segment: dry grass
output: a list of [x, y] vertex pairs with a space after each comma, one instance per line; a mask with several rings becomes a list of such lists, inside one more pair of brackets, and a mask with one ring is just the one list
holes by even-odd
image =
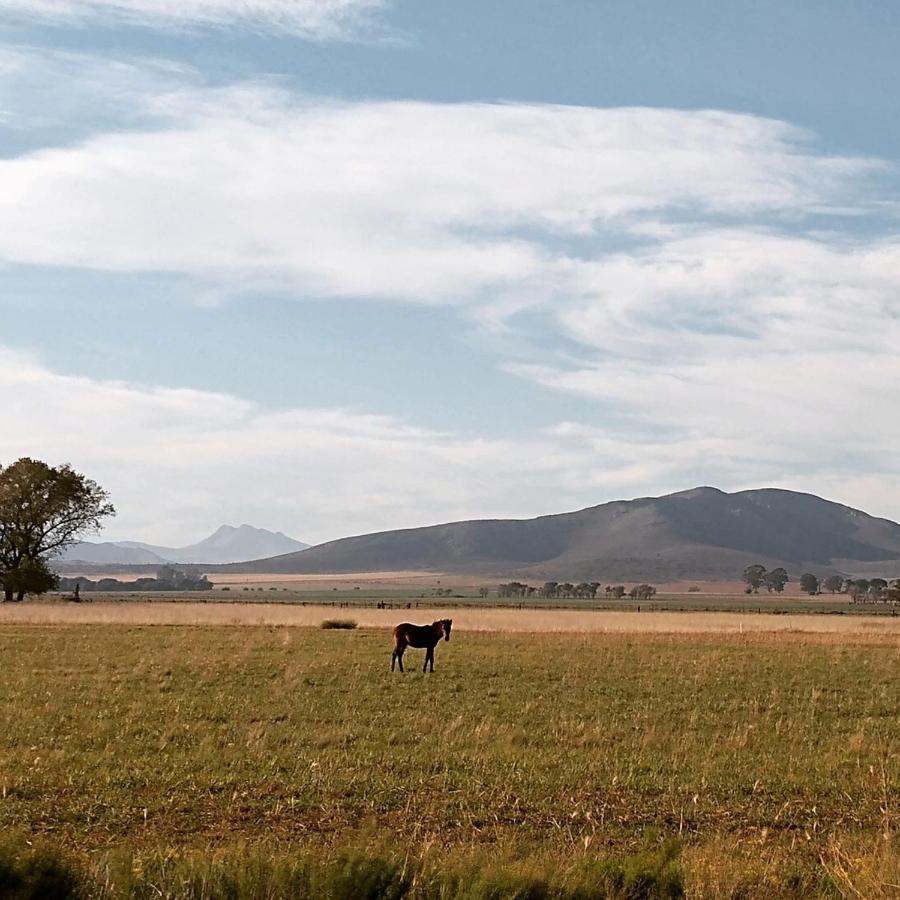
[[[179, 615], [246, 614], [239, 627], [188, 627], [0, 625], [0, 827], [69, 848], [81, 865], [116, 888], [105, 897], [277, 897], [301, 859], [322, 873], [346, 850], [373, 870], [462, 873], [419, 898], [654, 897], [652, 892], [523, 893], [522, 885], [580, 885], [589, 869], [607, 886], [616, 872], [646, 875], [665, 848], [681, 847], [675, 863], [691, 898], [897, 897], [900, 790], [900, 644], [895, 633], [788, 632], [716, 633], [708, 627], [719, 616], [662, 615], [667, 621], [701, 619], [707, 628], [692, 634], [459, 632], [438, 648], [434, 676], [417, 671], [423, 656], [412, 651], [407, 675], [389, 672], [390, 638], [384, 631], [254, 626], [249, 616], [309, 612], [318, 627], [323, 609], [162, 603], [107, 605], [120, 615], [155, 614], [157, 626]], [[8, 612], [92, 616], [106, 605], [23, 605]], [[802, 620], [856, 626], [844, 617], [809, 617]], [[397, 612], [353, 610], [392, 622]], [[607, 613], [572, 614], [576, 619], [607, 620]], [[473, 629], [501, 611], [478, 612]], [[559, 618], [538, 612], [532, 622]], [[645, 614], [614, 614], [635, 621]]]
[[[839, 616], [796, 614], [779, 615], [747, 613], [544, 610], [432, 608], [404, 610], [382, 610], [355, 606], [352, 613], [362, 628], [391, 628], [399, 621], [429, 622], [446, 617], [454, 619], [454, 631], [487, 631], [513, 633], [724, 634], [790, 633], [846, 636], [861, 635], [900, 640], [900, 616]], [[336, 606], [324, 605], [166, 601], [121, 602], [0, 604], [0, 624], [65, 625], [109, 624], [132, 625], [256, 625], [318, 627], [323, 618], [334, 617]]]

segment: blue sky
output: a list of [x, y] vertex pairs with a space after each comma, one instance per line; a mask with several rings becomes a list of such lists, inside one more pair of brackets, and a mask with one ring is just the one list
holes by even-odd
[[533, 515], [709, 483], [729, 490], [774, 484], [813, 492], [898, 519], [896, 398], [900, 259], [896, 149], [900, 135], [900, 9], [894, 3], [794, 2], [393, 2], [345, 0], [0, 0], [0, 377], [15, 426], [0, 437], [0, 461], [26, 454], [73, 463], [109, 487], [120, 511], [106, 536], [172, 542], [195, 540], [225, 520], [278, 528], [307, 541], [466, 517]]

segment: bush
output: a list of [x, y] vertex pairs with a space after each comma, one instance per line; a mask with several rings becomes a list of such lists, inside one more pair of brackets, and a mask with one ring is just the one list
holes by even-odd
[[646, 852], [618, 859], [588, 861], [565, 873], [556, 870], [531, 872], [472, 863], [459, 865], [444, 859], [403, 860], [365, 852], [345, 851], [330, 858], [311, 854], [269, 856], [243, 852], [220, 854], [167, 851], [163, 853], [116, 854], [79, 871], [59, 855], [21, 847], [21, 840], [16, 845], [0, 844], [0, 897], [21, 900], [78, 900], [102, 896], [151, 900], [161, 896], [209, 900], [222, 897], [231, 900], [257, 900], [264, 897], [290, 897], [299, 900], [531, 900], [677, 900], [685, 895], [674, 842]]
[[606, 893], [601, 895], [624, 900], [676, 900], [685, 896], [682, 872], [678, 863], [679, 844], [671, 840], [656, 850], [651, 850], [628, 857], [623, 860], [605, 860], [594, 864], [594, 875], [606, 889]]
[[321, 622], [320, 628], [325, 629], [353, 629], [357, 628], [358, 624], [355, 620], [347, 619], [327, 619]]
[[17, 841], [9, 840], [0, 845], [0, 897], [18, 900], [76, 900], [86, 895], [81, 878], [69, 863], [56, 854], [22, 845]]

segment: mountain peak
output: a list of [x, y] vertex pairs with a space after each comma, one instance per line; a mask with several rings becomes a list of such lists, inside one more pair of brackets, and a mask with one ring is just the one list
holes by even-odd
[[241, 567], [242, 571], [310, 574], [373, 571], [432, 571], [507, 578], [634, 581], [639, 580], [738, 579], [746, 565], [784, 566], [795, 577], [801, 573], [900, 576], [900, 525], [809, 494], [778, 489], [762, 489], [728, 493], [710, 486], [700, 486], [664, 496], [610, 502], [578, 511], [523, 520], [477, 520], [370, 534], [329, 542], [305, 551], [256, 561]]
[[720, 496], [727, 496], [727, 493], [718, 488], [710, 486], [697, 486], [697, 487], [673, 493], [665, 496], [689, 499], [703, 497]]
[[308, 548], [307, 544], [295, 540], [280, 532], [273, 532], [244, 523], [238, 527], [226, 524], [220, 526], [206, 538], [191, 545], [179, 547], [169, 547], [129, 541], [99, 544], [85, 542], [72, 546], [64, 556], [63, 560], [76, 560], [98, 564], [109, 563], [125, 564], [164, 563], [228, 564], [299, 551]]

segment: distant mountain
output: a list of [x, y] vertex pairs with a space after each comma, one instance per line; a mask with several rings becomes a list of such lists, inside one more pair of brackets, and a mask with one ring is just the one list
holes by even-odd
[[80, 561], [95, 564], [118, 564], [127, 565], [177, 563], [216, 564], [238, 562], [305, 550], [308, 546], [283, 534], [253, 527], [245, 524], [238, 527], [223, 525], [202, 541], [187, 546], [174, 548], [130, 541], [94, 543], [82, 542], [71, 546], [59, 561], [64, 562]]
[[166, 559], [146, 548], [123, 546], [119, 544], [110, 542], [81, 542], [71, 546], [56, 562], [78, 561], [98, 565], [112, 564], [121, 565], [139, 565], [154, 564], [161, 565], [167, 563]]
[[247, 572], [316, 573], [409, 570], [560, 580], [625, 580], [737, 579], [747, 565], [759, 562], [769, 567], [782, 565], [796, 576], [807, 570], [816, 573], [900, 575], [900, 525], [812, 495], [777, 489], [748, 490], [729, 494], [709, 486], [660, 497], [611, 502], [579, 511], [524, 520], [478, 520], [371, 534], [332, 541], [304, 551], [225, 568]]

